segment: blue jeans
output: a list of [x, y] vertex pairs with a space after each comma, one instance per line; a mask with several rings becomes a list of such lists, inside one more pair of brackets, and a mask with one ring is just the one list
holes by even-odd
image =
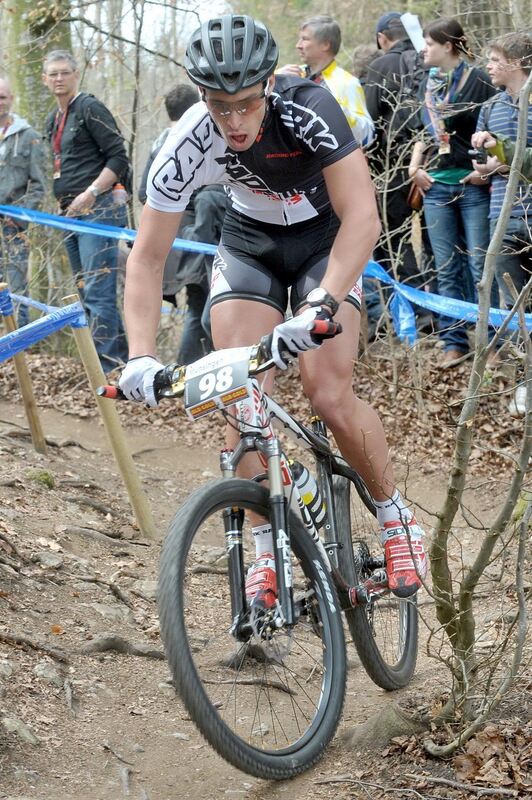
[[[532, 239], [530, 229], [532, 225], [532, 219], [526, 219], [522, 217], [510, 217], [503, 239], [501, 250], [496, 259], [496, 276], [505, 304], [509, 308], [513, 306], [514, 301], [511, 293], [503, 279], [504, 273], [508, 273], [517, 291], [521, 291], [531, 276], [532, 270]], [[490, 228], [492, 237], [498, 220], [490, 220]], [[526, 310], [530, 310], [528, 305]]]
[[[28, 285], [29, 241], [26, 231], [8, 219], [4, 218], [0, 220], [0, 279], [7, 282], [11, 293], [27, 296]], [[28, 306], [18, 303], [17, 314], [17, 324], [19, 328], [28, 323], [29, 319]]]
[[[468, 184], [446, 184], [435, 182], [425, 196], [424, 203], [425, 220], [435, 261], [439, 295], [462, 300], [478, 301], [477, 285], [482, 276], [486, 252], [489, 242], [489, 189], [485, 187]], [[439, 319], [440, 338], [444, 341], [444, 350], [456, 349], [466, 353], [470, 349], [465, 325], [454, 319], [441, 315]], [[499, 307], [497, 286], [495, 280], [492, 287], [491, 306]], [[460, 246], [461, 233], [465, 242], [466, 254]], [[474, 287], [474, 297], [469, 296], [470, 290], [471, 280]]]
[[[71, 266], [88, 319], [98, 355], [104, 372], [108, 372], [121, 363], [127, 361], [128, 351], [122, 320], [117, 305], [117, 276], [118, 240], [96, 235], [70, 232], [65, 236], [65, 244]], [[114, 205], [110, 191], [97, 199], [92, 211], [81, 218], [84, 222], [93, 222], [124, 228], [127, 222], [126, 205]]]
[[181, 365], [188, 365], [205, 355], [203, 344], [204, 340], [208, 352], [212, 349], [211, 344], [202, 325], [202, 315], [207, 301], [208, 293], [203, 287], [196, 284], [190, 284], [186, 286], [187, 300], [187, 306], [185, 314], [182, 336], [176, 360]]

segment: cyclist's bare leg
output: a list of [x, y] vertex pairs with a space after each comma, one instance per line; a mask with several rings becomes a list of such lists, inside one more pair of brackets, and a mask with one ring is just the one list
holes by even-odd
[[[235, 299], [228, 299], [213, 306], [211, 310], [211, 321], [213, 342], [216, 349], [250, 346], [258, 343], [261, 337], [270, 333], [276, 325], [282, 322], [284, 318], [278, 310], [264, 303], [249, 300]], [[241, 477], [252, 477], [264, 469], [259, 466], [256, 454], [247, 454], [240, 462], [238, 473]], [[274, 380], [275, 370], [270, 370], [258, 377], [266, 392], [271, 392]], [[231, 426], [227, 426], [226, 433], [226, 446], [232, 448], [238, 443], [238, 434]]]
[[319, 348], [300, 355], [300, 369], [304, 389], [314, 409], [322, 418], [334, 436], [341, 453], [348, 462], [362, 477], [375, 500], [380, 501], [391, 497], [394, 487], [394, 480], [385, 433], [379, 416], [370, 405], [356, 396], [352, 387], [353, 366], [357, 359], [360, 324], [360, 314], [353, 305], [344, 302], [335, 317], [343, 326], [342, 334], [326, 342]]
[[[214, 345], [216, 349], [254, 345], [265, 335], [270, 333], [276, 325], [283, 321], [281, 313], [272, 307], [263, 303], [239, 299], [229, 299], [213, 306], [211, 310], [211, 323]], [[254, 513], [248, 513], [254, 533], [257, 566], [261, 564], [259, 560], [263, 554], [268, 553], [270, 559], [273, 552], [273, 542], [271, 530], [257, 537], [257, 533], [268, 520]], [[249, 453], [244, 456], [238, 465], [237, 472], [239, 476], [250, 478], [265, 471], [256, 453]], [[253, 564], [246, 583], [246, 591], [252, 597], [263, 587], [262, 576], [259, 569], [258, 582], [253, 578]], [[259, 377], [265, 391], [271, 391], [273, 386], [275, 370], [271, 369]], [[229, 424], [226, 428], [226, 446], [233, 449], [238, 441], [238, 433]]]

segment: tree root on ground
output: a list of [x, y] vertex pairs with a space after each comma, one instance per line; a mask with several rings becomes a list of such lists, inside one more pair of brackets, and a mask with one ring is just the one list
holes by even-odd
[[121, 539], [117, 539], [94, 529], [76, 526], [67, 526], [61, 530], [61, 534], [74, 535], [78, 535], [91, 538], [116, 546], [120, 545], [122, 546], [126, 543], [130, 544], [130, 540]]
[[[15, 555], [22, 561], [22, 556], [16, 545], [14, 543], [7, 535], [0, 530], [0, 540], [4, 541]], [[6, 484], [0, 484], [1, 486]]]
[[104, 634], [97, 637], [92, 641], [82, 646], [77, 652], [83, 655], [87, 655], [111, 651], [126, 655], [132, 655], [150, 658], [158, 660], [165, 660], [165, 656], [163, 652], [142, 643], [131, 643], [121, 636], [114, 634]]
[[[67, 495], [65, 498], [66, 501], [76, 503], [80, 505], [85, 505], [98, 511], [105, 516], [109, 515], [114, 517], [114, 513], [110, 507], [86, 495]], [[118, 537], [110, 537], [114, 539]]]
[[393, 704], [379, 711], [362, 724], [357, 725], [343, 733], [339, 739], [350, 748], [366, 747], [371, 748], [376, 746], [380, 747], [386, 744], [392, 739], [399, 736], [408, 736], [420, 733], [428, 729], [429, 719], [413, 716]]
[[0, 641], [12, 645], [18, 645], [24, 648], [42, 651], [56, 660], [62, 663], [69, 663], [69, 657], [65, 652], [57, 648], [54, 648], [41, 642], [33, 640], [28, 637], [14, 634], [10, 634], [4, 631], [0, 631]]
[[134, 605], [124, 592], [120, 588], [113, 579], [109, 580], [95, 576], [81, 575], [83, 576], [75, 576], [75, 580], [84, 582], [93, 583], [101, 586], [108, 587], [115, 597], [126, 605], [129, 609], [134, 609]]

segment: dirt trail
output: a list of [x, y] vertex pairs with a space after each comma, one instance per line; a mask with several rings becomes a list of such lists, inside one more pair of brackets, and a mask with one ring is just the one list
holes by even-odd
[[[0, 797], [39, 800], [117, 800], [123, 797], [154, 800], [238, 797], [262, 800], [279, 798], [358, 797], [349, 787], [315, 784], [321, 777], [351, 771], [362, 763], [358, 754], [348, 752], [338, 737], [318, 767], [293, 782], [273, 784], [251, 778], [228, 766], [201, 738], [168, 683], [169, 674], [165, 661], [108, 652], [81, 656], [79, 649], [103, 633], [112, 633], [162, 651], [156, 616], [155, 591], [159, 546], [171, 516], [191, 488], [217, 474], [217, 453], [177, 441], [175, 433], [128, 423], [128, 434], [143, 485], [150, 496], [161, 538], [155, 543], [144, 542], [134, 526], [126, 494], [109, 450], [103, 429], [97, 418], [83, 419], [51, 409], [41, 411], [45, 434], [57, 443], [45, 457], [35, 454], [27, 437], [18, 435], [26, 425], [18, 404], [0, 401], [0, 480], [3, 484], [0, 530], [18, 549], [19, 556], [0, 544], [0, 555], [8, 555], [15, 568], [0, 564], [1, 629], [68, 652], [66, 665], [38, 650], [19, 648], [0, 640], [0, 717], [18, 719], [40, 742], [25, 742], [22, 733], [7, 733], [0, 725]], [[348, 728], [399, 697], [386, 695], [365, 676], [351, 645], [347, 702], [340, 730]], [[417, 674], [410, 690], [422, 696], [439, 681], [437, 665], [420, 654]], [[422, 506], [434, 507], [443, 490], [439, 476], [429, 475], [416, 482], [416, 496]], [[109, 586], [85, 580], [90, 575], [109, 580], [112, 576], [131, 604], [131, 608], [111, 593]], [[122, 536], [113, 543], [79, 533], [81, 527]], [[46, 469], [54, 478], [53, 489], [36, 480], [38, 470]]]

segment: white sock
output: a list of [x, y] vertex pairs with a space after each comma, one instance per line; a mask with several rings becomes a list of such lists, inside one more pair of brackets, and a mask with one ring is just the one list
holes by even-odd
[[273, 544], [272, 529], [270, 523], [266, 523], [261, 525], [252, 527], [252, 533], [254, 538], [256, 551], [256, 557], [257, 559], [267, 553], [273, 555]]
[[373, 500], [376, 508], [378, 524], [383, 529], [387, 523], [394, 522], [409, 523], [413, 518], [413, 513], [406, 505], [399, 491], [396, 489], [392, 497], [383, 501], [379, 501]]

